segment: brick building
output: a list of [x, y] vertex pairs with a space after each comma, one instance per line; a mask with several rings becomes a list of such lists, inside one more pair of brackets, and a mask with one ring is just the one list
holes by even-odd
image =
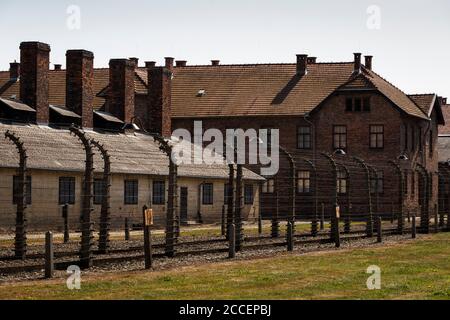
[[[408, 95], [383, 78], [373, 70], [373, 58], [367, 55], [363, 64], [361, 54], [356, 53], [352, 62], [332, 63], [318, 62], [316, 58], [305, 55], [298, 55], [295, 63], [237, 65], [222, 65], [216, 60], [209, 65], [191, 66], [185, 61], [176, 61], [172, 58], [166, 58], [164, 66], [158, 66], [153, 62], [146, 62], [146, 67], [139, 67], [136, 58], [121, 60], [111, 60], [109, 70], [94, 70], [94, 126], [115, 128], [130, 121], [147, 130], [169, 136], [172, 129], [183, 128], [192, 131], [194, 121], [202, 121], [203, 129], [216, 128], [224, 131], [231, 128], [254, 129], [280, 129], [280, 144], [288, 153], [298, 155], [306, 159], [317, 160], [322, 152], [330, 154], [342, 150], [350, 157], [360, 157], [370, 164], [380, 166], [377, 179], [381, 181], [379, 195], [385, 205], [395, 201], [388, 187], [396, 184], [396, 177], [389, 169], [383, 170], [391, 160], [401, 165], [405, 176], [405, 189], [404, 203], [409, 210], [431, 210], [437, 202], [438, 178], [438, 154], [437, 149], [438, 127], [445, 124], [442, 112], [442, 99], [435, 94]], [[276, 177], [269, 177], [261, 197], [263, 213], [272, 214], [276, 197], [291, 192], [292, 186], [282, 182], [286, 180], [287, 159], [282, 157], [282, 169]], [[306, 209], [302, 209], [302, 202], [312, 194], [311, 183], [307, 169], [297, 171], [298, 183], [295, 191], [298, 196], [297, 216], [301, 217], [309, 214]], [[57, 86], [65, 76], [64, 71], [54, 70], [49, 73], [50, 87]], [[18, 91], [14, 80], [5, 81], [0, 95], [6, 97]], [[134, 117], [118, 112], [117, 108], [125, 100], [129, 110], [134, 110]], [[61, 105], [67, 105], [64, 95], [50, 96], [50, 102]], [[429, 181], [431, 201], [424, 203], [424, 193]], [[9, 78], [14, 79], [16, 64], [12, 64]], [[134, 95], [130, 89], [134, 82]], [[286, 211], [288, 206], [281, 205]]]
[[[82, 127], [88, 138], [96, 140], [108, 151], [111, 162], [111, 223], [114, 228], [122, 227], [124, 218], [129, 218], [131, 223], [141, 223], [142, 207], [146, 205], [154, 209], [155, 223], [161, 227], [165, 222], [168, 194], [169, 157], [160, 149], [160, 143], [149, 133], [137, 130], [132, 123], [135, 118], [135, 92], [140, 89], [136, 82], [140, 81], [135, 71], [136, 61], [125, 59], [111, 60], [111, 72], [107, 69], [93, 69], [94, 54], [84, 50], [67, 50], [67, 70], [61, 70], [60, 66], [56, 66], [56, 70], [49, 71], [50, 45], [36, 42], [21, 43], [21, 63], [12, 63], [10, 73], [0, 72], [0, 155], [0, 231], [14, 229], [18, 187], [16, 170], [19, 164], [18, 152], [13, 143], [5, 138], [5, 133], [9, 131], [19, 137], [27, 153], [27, 181], [26, 185], [27, 217], [30, 230], [44, 230], [62, 228], [63, 222], [61, 209], [64, 204], [69, 204], [69, 223], [72, 228], [78, 228], [82, 201], [82, 182], [86, 156], [82, 145], [78, 139], [69, 133], [68, 126], [74, 123]], [[225, 189], [229, 176], [228, 164], [182, 164], [178, 170], [177, 214], [182, 222], [201, 221], [208, 223], [220, 223], [222, 210], [226, 200]], [[256, 219], [259, 213], [259, 185], [264, 179], [248, 170], [244, 170], [244, 188], [247, 200], [243, 205], [243, 218]], [[93, 219], [98, 225], [103, 193], [103, 178], [104, 165], [101, 154], [98, 150], [94, 156], [94, 206]], [[112, 88], [110, 99], [106, 105], [104, 99], [94, 96], [107, 86]]]

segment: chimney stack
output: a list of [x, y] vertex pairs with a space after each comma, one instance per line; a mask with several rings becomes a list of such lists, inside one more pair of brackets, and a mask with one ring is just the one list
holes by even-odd
[[169, 72], [173, 72], [174, 65], [174, 61], [175, 59], [171, 57], [166, 57], [165, 60], [165, 67], [169, 70], [171, 71]]
[[135, 115], [135, 81], [134, 83], [135, 75], [135, 63], [127, 59], [112, 59], [109, 64], [110, 72], [110, 94], [107, 106], [107, 111], [127, 124], [131, 124]]
[[12, 63], [10, 63], [10, 70], [9, 68], [10, 75], [10, 79], [11, 81], [15, 81], [19, 79], [20, 73], [20, 63], [18, 63], [15, 61]]
[[298, 54], [297, 57], [297, 75], [300, 76], [305, 76], [308, 72], [307, 68], [308, 64], [308, 55], [304, 54]]
[[307, 62], [309, 64], [316, 64], [317, 60], [317, 58], [315, 57], [308, 57]]
[[357, 74], [361, 73], [361, 58], [362, 54], [360, 53], [354, 53], [354, 73]]
[[148, 128], [148, 132], [155, 133], [162, 135], [164, 137], [171, 137], [172, 133], [171, 118], [171, 98], [172, 76], [172, 71], [166, 67], [148, 67], [148, 117], [149, 121]]
[[36, 122], [39, 124], [48, 124], [49, 120], [49, 80], [48, 76], [49, 70], [49, 57], [51, 49], [48, 44], [37, 42], [22, 42], [20, 46], [21, 53], [20, 82], [20, 95], [21, 101], [36, 110]]
[[93, 101], [94, 97], [93, 88], [93, 78], [94, 68], [93, 64], [94, 56], [93, 52], [82, 50], [69, 50], [66, 54], [66, 64], [67, 68], [66, 73], [66, 107], [70, 110], [81, 116], [81, 126], [84, 128], [93, 128]]
[[139, 65], [139, 58], [134, 57], [130, 57], [129, 60], [135, 63], [135, 64], [136, 69]]
[[152, 68], [156, 66], [156, 62], [152, 61], [149, 61], [145, 62], [146, 69], [147, 68]]
[[179, 60], [177, 61], [176, 62], [176, 67], [186, 67], [187, 63], [188, 62], [183, 60]]
[[220, 64], [220, 60], [211, 60], [212, 66], [219, 66]]
[[447, 105], [447, 98], [442, 98], [442, 103], [443, 105]]
[[368, 70], [372, 70], [372, 69], [373, 65], [372, 67], [373, 56], [365, 56], [365, 66]]
[[62, 69], [62, 65], [60, 64], [54, 64], [54, 70], [57, 71], [61, 71]]

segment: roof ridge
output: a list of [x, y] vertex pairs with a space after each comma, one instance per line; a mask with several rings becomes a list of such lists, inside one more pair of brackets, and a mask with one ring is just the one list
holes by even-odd
[[[405, 95], [417, 108], [420, 112], [428, 118], [428, 116], [412, 98], [406, 93], [398, 87], [379, 74], [376, 72], [372, 70], [370, 70], [364, 67], [366, 71], [370, 71], [369, 74], [371, 72], [387, 83], [391, 86]], [[376, 87], [377, 87], [375, 84], [373, 85]]]

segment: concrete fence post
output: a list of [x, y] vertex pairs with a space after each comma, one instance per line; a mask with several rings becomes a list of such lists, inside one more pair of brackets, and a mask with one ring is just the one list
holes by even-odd
[[416, 215], [414, 212], [412, 219], [412, 239], [415, 239], [417, 234], [416, 221]]
[[65, 204], [63, 207], [63, 211], [64, 227], [64, 243], [67, 244], [70, 240], [70, 236], [68, 222], [68, 204]]
[[234, 224], [230, 224], [232, 225], [229, 225], [229, 236], [228, 234], [229, 242], [229, 258], [231, 259], [235, 258], [236, 254], [236, 234], [235, 230], [236, 228]]
[[382, 241], [383, 236], [382, 227], [382, 219], [379, 215], [377, 218], [377, 241], [378, 243], [382, 243], [383, 239]]
[[53, 240], [53, 236], [52, 232], [47, 232], [45, 238], [45, 278], [48, 279], [53, 277], [54, 271], [54, 255]]
[[125, 224], [124, 229], [125, 237], [125, 241], [129, 241], [130, 239], [130, 233], [129, 222], [128, 218], [125, 218]]
[[294, 249], [294, 235], [293, 237], [294, 232], [293, 228], [293, 224], [290, 220], [287, 225], [287, 248], [288, 252], [292, 252]]

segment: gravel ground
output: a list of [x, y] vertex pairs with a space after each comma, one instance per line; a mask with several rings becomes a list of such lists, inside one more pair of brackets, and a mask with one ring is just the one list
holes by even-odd
[[[376, 243], [376, 237], [370, 239], [366, 238], [346, 240], [342, 234], [340, 249], [335, 248], [334, 243], [320, 244], [316, 243], [310, 244], [296, 244], [294, 254], [299, 254], [311, 252], [330, 251], [368, 247], [386, 246], [409, 240], [412, 235], [394, 235], [384, 236], [382, 244]], [[153, 270], [168, 270], [195, 264], [213, 263], [227, 261], [227, 253], [210, 253], [208, 254], [182, 255], [172, 258], [154, 258]], [[243, 251], [237, 254], [236, 260], [248, 260], [269, 257], [286, 252], [286, 246], [276, 247], [269, 244], [284, 242], [284, 238], [277, 239], [265, 239], [244, 243]], [[111, 262], [102, 264], [82, 273], [86, 275], [95, 275], [107, 273], [137, 271], [144, 269], [143, 257], [118, 263]], [[44, 271], [43, 269], [37, 272], [25, 272], [9, 274], [0, 274], [0, 284], [13, 281], [24, 281], [42, 279]], [[177, 247], [177, 252], [195, 252], [199, 250], [214, 249], [226, 249], [229, 245], [225, 242], [190, 245], [182, 245]], [[0, 260], [0, 268], [20, 266], [44, 265], [44, 259], [28, 259], [24, 261], [8, 260]], [[139, 247], [143, 245], [143, 241], [133, 240], [128, 242], [122, 241], [115, 241], [111, 243], [111, 249], [126, 249], [132, 247]], [[96, 255], [95, 260], [99, 259], [117, 257], [117, 258], [138, 256], [142, 255], [142, 250], [126, 253], [120, 253], [105, 255]], [[75, 241], [67, 244], [58, 244], [54, 252], [77, 252], [79, 243]], [[43, 253], [43, 246], [29, 246], [28, 254], [34, 254]], [[74, 256], [55, 259], [55, 262], [75, 261], [78, 257]], [[67, 279], [67, 275], [65, 271], [55, 271], [55, 278]], [[189, 237], [179, 241], [208, 240], [212, 239], [205, 237]], [[12, 250], [0, 249], [0, 256], [12, 255]], [[152, 240], [154, 245], [162, 244], [164, 239], [159, 236]], [[249, 246], [259, 244], [265, 245], [264, 248], [245, 247], [246, 243]], [[163, 249], [154, 248], [153, 253], [163, 253]], [[296, 240], [311, 240], [311, 237], [304, 237]], [[325, 234], [316, 239], [323, 239], [329, 238]]]

